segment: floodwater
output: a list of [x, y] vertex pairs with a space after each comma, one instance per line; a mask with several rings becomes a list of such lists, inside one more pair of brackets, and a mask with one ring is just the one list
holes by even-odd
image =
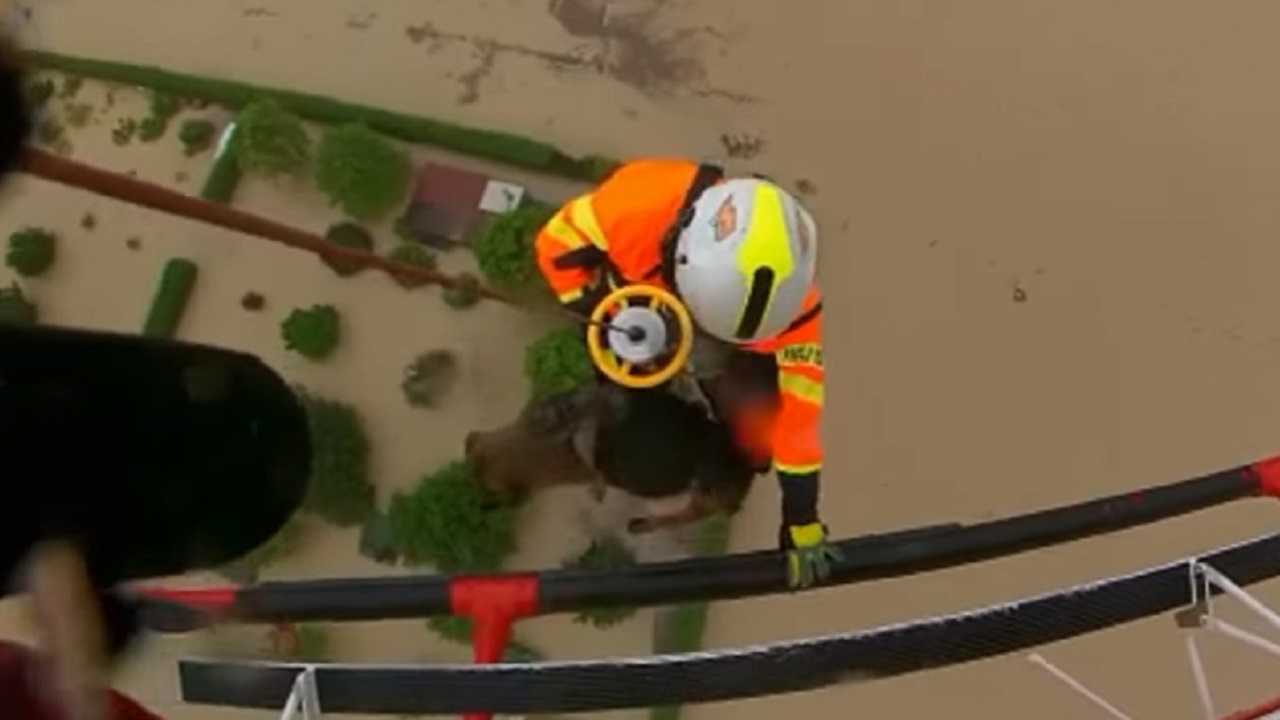
[[[839, 536], [954, 519], [972, 521], [1180, 478], [1280, 451], [1280, 312], [1273, 281], [1280, 262], [1280, 95], [1269, 90], [1280, 69], [1280, 6], [1259, 2], [996, 0], [969, 2], [877, 0], [710, 3], [687, 0], [616, 0], [602, 26], [600, 7], [573, 0], [443, 0], [395, 3], [348, 0], [242, 0], [222, 2], [47, 0], [34, 8], [33, 38], [52, 50], [250, 79], [536, 136], [577, 151], [617, 155], [688, 155], [764, 172], [803, 192], [820, 220], [830, 369], [825, 518]], [[1164, 525], [1008, 560], [906, 580], [719, 606], [713, 612], [710, 644], [725, 646], [859, 628], [1023, 596], [1204, 551], [1273, 528], [1277, 509], [1262, 499]], [[689, 710], [692, 720], [848, 715], [1085, 718], [1101, 714], [1023, 658], [1016, 657], [827, 691]], [[1199, 713], [1179, 631], [1164, 617], [1041, 650], [1135, 717], [1192, 718]], [[1221, 712], [1276, 694], [1274, 659], [1224, 642], [1206, 642], [1209, 674]], [[765, 547], [776, 534], [776, 493], [763, 483], [737, 525], [736, 548]], [[190, 708], [181, 717], [263, 717]], [[1280, 602], [1280, 584], [1259, 587], [1262, 598]], [[165, 692], [139, 682], [129, 686], [153, 700]], [[483, 337], [482, 318], [459, 331]]]

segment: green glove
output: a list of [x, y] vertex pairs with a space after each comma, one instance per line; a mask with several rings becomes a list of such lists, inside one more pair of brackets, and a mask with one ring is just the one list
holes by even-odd
[[788, 585], [793, 589], [806, 588], [829, 578], [832, 563], [843, 560], [843, 553], [836, 546], [829, 544], [826, 526], [818, 522], [805, 525], [784, 527], [783, 544], [787, 553], [788, 573]]

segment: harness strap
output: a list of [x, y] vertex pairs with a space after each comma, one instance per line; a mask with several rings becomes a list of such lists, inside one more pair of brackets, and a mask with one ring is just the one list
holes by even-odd
[[804, 326], [815, 319], [822, 311], [823, 304], [821, 301], [792, 321], [783, 332], [783, 334], [794, 331]]
[[692, 219], [695, 204], [705, 191], [720, 181], [724, 175], [723, 169], [717, 165], [707, 164], [700, 164], [695, 175], [683, 199], [675, 221], [668, 229], [662, 241], [661, 257], [658, 263], [645, 272], [642, 278], [648, 280], [661, 276], [668, 287], [674, 288], [674, 273], [676, 262], [676, 252], [679, 236], [688, 226]]

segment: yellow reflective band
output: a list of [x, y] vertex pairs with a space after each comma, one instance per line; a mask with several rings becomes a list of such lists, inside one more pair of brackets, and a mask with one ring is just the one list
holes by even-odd
[[800, 343], [782, 347], [776, 354], [779, 366], [803, 366], [821, 369], [823, 365], [823, 355], [821, 343]]
[[583, 288], [581, 288], [558, 294], [558, 299], [561, 304], [564, 304], [572, 302], [582, 297], [584, 293]]
[[775, 470], [795, 475], [802, 475], [819, 472], [823, 466], [819, 463], [800, 465], [786, 465], [775, 460]]
[[792, 395], [800, 399], [819, 406], [824, 404], [824, 384], [797, 373], [790, 373], [783, 371], [779, 376], [779, 387], [781, 392]]
[[544, 228], [544, 232], [551, 236], [567, 250], [573, 250], [585, 246], [586, 242], [581, 233], [565, 220], [562, 213], [556, 213]]
[[601, 250], [608, 250], [608, 241], [600, 226], [592, 205], [590, 196], [582, 196], [571, 202], [567, 208], [570, 222], [593, 244]]

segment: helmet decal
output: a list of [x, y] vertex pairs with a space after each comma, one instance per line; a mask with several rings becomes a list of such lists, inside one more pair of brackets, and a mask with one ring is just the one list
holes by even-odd
[[713, 222], [715, 230], [715, 242], [722, 242], [736, 231], [738, 226], [738, 217], [737, 208], [731, 196], [725, 198], [717, 211]]

